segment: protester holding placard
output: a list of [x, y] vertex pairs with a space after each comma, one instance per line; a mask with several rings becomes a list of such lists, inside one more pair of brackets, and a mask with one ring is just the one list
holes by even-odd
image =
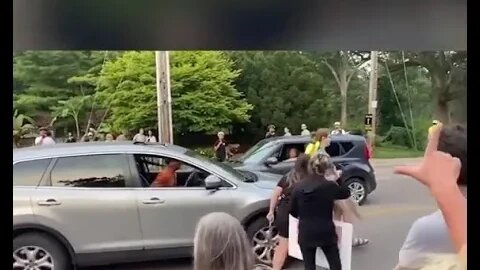
[[316, 270], [316, 254], [317, 248], [321, 248], [328, 262], [330, 270], [342, 270], [338, 245], [338, 238], [333, 220], [333, 214], [334, 202], [338, 200], [349, 200], [350, 196], [350, 192], [348, 188], [340, 186], [333, 182], [325, 179], [325, 173], [335, 169], [335, 167], [329, 156], [320, 151], [311, 157], [308, 164], [308, 175], [303, 182], [298, 183], [292, 192], [290, 214], [299, 220], [298, 235], [298, 240], [304, 261], [305, 270]]

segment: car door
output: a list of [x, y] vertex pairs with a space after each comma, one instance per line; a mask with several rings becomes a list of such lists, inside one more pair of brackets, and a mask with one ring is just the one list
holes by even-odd
[[[165, 249], [172, 248], [192, 247], [195, 229], [196, 225], [201, 217], [210, 212], [225, 212], [233, 214], [234, 210], [234, 202], [231, 195], [232, 189], [235, 187], [226, 181], [224, 187], [215, 191], [207, 190], [203, 187], [195, 186], [188, 187], [182, 186], [154, 188], [155, 187], [140, 187], [136, 189], [137, 206], [138, 206], [145, 249]], [[158, 159], [157, 164], [166, 164], [162, 160], [168, 157], [157, 155], [147, 155], [139, 154], [131, 157], [131, 161], [132, 167], [142, 166], [138, 163], [139, 157], [149, 156], [146, 160]], [[181, 169], [182, 173], [186, 171], [199, 171], [203, 177], [211, 174], [207, 169], [196, 167], [190, 163], [184, 162]], [[137, 171], [134, 173], [139, 181], [146, 177], [139, 175], [142, 173]], [[149, 166], [153, 168], [156, 166]]]
[[94, 155], [58, 157], [51, 165], [43, 182], [32, 196], [32, 203], [35, 216], [40, 224], [58, 231], [64, 235], [77, 253], [91, 253], [130, 250], [143, 250], [143, 245], [134, 190], [130, 187], [131, 175], [126, 154], [106, 154], [104, 155]]

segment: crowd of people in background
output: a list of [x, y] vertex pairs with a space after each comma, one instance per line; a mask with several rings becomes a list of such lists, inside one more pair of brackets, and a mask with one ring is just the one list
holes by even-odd
[[[102, 141], [106, 142], [123, 141], [127, 141], [129, 140], [126, 132], [122, 132], [116, 137], [111, 133], [106, 133], [98, 132], [94, 129], [90, 128], [86, 134], [80, 138], [73, 136], [72, 132], [68, 132], [65, 140], [64, 141], [65, 143], [88, 142], [93, 142]], [[52, 131], [49, 128], [43, 127], [39, 129], [39, 136], [35, 140], [34, 144], [37, 146], [43, 146], [56, 144], [56, 141], [53, 137]], [[156, 143], [157, 141], [156, 137], [153, 134], [153, 130], [148, 130], [147, 134], [144, 133], [144, 129], [140, 129], [137, 134], [136, 133], [132, 139], [133, 142], [142, 143]]]

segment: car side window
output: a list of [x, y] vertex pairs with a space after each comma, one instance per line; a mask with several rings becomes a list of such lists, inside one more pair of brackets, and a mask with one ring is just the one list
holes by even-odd
[[38, 186], [38, 185], [51, 161], [51, 159], [42, 159], [38, 160], [27, 161], [16, 163], [13, 167], [13, 185], [16, 186]]
[[349, 152], [354, 146], [352, 142], [342, 142], [340, 143], [343, 149], [342, 155], [343, 155]]
[[[164, 184], [162, 179], [162, 185], [157, 187], [205, 187], [205, 180], [210, 174], [210, 173], [187, 163], [173, 159], [155, 155], [136, 154], [134, 156], [140, 179], [143, 187], [150, 187], [157, 178], [158, 177], [164, 177], [165, 182]], [[178, 162], [179, 168], [173, 172], [169, 172], [167, 167], [169, 162]], [[228, 187], [232, 186], [225, 182], [224, 186]], [[164, 172], [164, 176], [159, 175]]]
[[125, 177], [126, 177], [128, 168], [125, 156], [117, 154], [107, 154], [105, 155], [79, 156], [73, 157], [67, 157], [59, 158], [51, 172], [50, 177], [52, 186], [62, 187], [103, 188], [113, 188], [126, 187]]
[[278, 160], [279, 160], [279, 162], [285, 161], [289, 159], [290, 159], [290, 151], [294, 151], [295, 155], [298, 157], [299, 154], [305, 152], [305, 145], [301, 143], [295, 144], [296, 143], [292, 143], [288, 144], [284, 144], [281, 151], [281, 154]]
[[331, 142], [329, 146], [325, 148], [325, 151], [332, 157], [340, 156], [341, 155], [340, 150], [341, 149], [339, 144], [336, 142]]

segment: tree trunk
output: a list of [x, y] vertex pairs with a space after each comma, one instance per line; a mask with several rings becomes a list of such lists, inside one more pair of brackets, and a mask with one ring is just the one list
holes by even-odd
[[342, 69], [338, 71], [339, 75], [339, 88], [341, 96], [341, 123], [343, 127], [347, 127], [347, 106], [348, 102], [347, 97], [348, 84], [347, 77], [347, 67], [345, 64]]
[[448, 124], [449, 122], [449, 103], [450, 99], [448, 95], [449, 95], [449, 86], [447, 81], [446, 74], [442, 74], [442, 72], [438, 70], [430, 70], [432, 89], [433, 97], [435, 101], [435, 106], [434, 110], [435, 114], [435, 118], [443, 123]]
[[76, 130], [77, 139], [80, 139], [80, 131], [78, 117], [73, 117], [75, 122]]

